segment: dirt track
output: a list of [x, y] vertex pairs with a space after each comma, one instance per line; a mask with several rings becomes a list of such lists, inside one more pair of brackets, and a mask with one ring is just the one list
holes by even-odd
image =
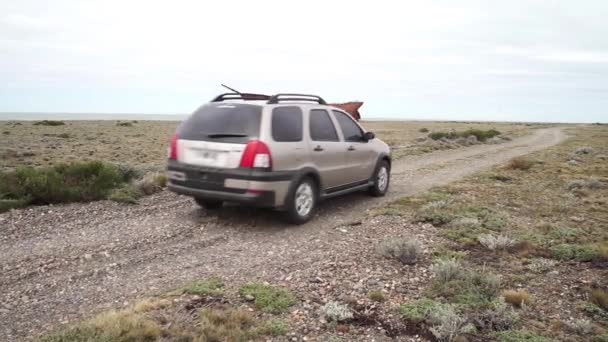
[[347, 255], [354, 234], [362, 234], [368, 225], [348, 227], [348, 234], [333, 229], [362, 218], [367, 210], [392, 200], [450, 182], [508, 159], [557, 144], [566, 137], [560, 128], [536, 130], [532, 135], [499, 145], [482, 145], [403, 158], [393, 165], [390, 195], [380, 199], [355, 194], [324, 203], [316, 218], [308, 224], [296, 227], [284, 225], [272, 211], [259, 211], [235, 207], [226, 207], [216, 214], [209, 214], [197, 208], [190, 199], [165, 192], [145, 198], [136, 206], [122, 206], [108, 201], [17, 210], [0, 215], [0, 337], [9, 341], [35, 336], [59, 324], [83, 318], [107, 308], [119, 306], [138, 297], [161, 292], [191, 280], [216, 275], [235, 282], [251, 279], [284, 280], [286, 275], [313, 270], [328, 259], [336, 260]]

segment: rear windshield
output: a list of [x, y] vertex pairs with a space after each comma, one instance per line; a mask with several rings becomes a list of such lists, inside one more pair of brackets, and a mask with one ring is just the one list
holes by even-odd
[[218, 142], [237, 143], [245, 143], [248, 141], [259, 137], [260, 124], [262, 107], [255, 105], [235, 103], [213, 103], [202, 106], [181, 124], [178, 130], [179, 139], [194, 140], [201, 140]]

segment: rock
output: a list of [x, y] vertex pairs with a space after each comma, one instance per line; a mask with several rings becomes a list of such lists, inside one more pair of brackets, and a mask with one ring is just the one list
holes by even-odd
[[250, 301], [254, 301], [255, 299], [255, 297], [251, 295], [246, 295], [244, 296], [245, 300]]

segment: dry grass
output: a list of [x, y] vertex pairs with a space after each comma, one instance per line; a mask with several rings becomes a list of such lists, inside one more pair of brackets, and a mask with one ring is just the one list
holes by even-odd
[[590, 302], [607, 311], [608, 311], [608, 291], [606, 291], [602, 289], [595, 289], [590, 292], [589, 297]]
[[506, 165], [508, 169], [517, 170], [528, 170], [534, 166], [535, 162], [535, 161], [529, 158], [523, 157], [516, 157], [509, 161], [510, 162]]
[[523, 290], [507, 290], [502, 292], [502, 297], [504, 298], [505, 302], [510, 304], [516, 307], [522, 307], [526, 305], [530, 305], [532, 301], [532, 297], [527, 291]]

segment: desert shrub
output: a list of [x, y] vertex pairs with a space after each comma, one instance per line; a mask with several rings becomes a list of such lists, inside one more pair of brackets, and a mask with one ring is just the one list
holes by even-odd
[[429, 290], [433, 296], [448, 298], [452, 301], [467, 307], [474, 307], [485, 306], [495, 298], [500, 289], [500, 279], [495, 275], [484, 270], [467, 269], [461, 264], [452, 260], [441, 260], [432, 265], [431, 270], [434, 275], [433, 282]]
[[52, 167], [42, 168], [23, 167], [14, 171], [0, 174], [0, 193], [3, 199], [24, 201], [28, 204], [44, 204], [89, 201], [107, 198], [112, 190], [121, 186], [129, 180], [122, 176], [114, 165], [97, 161], [68, 164], [59, 164]]
[[416, 217], [419, 222], [431, 223], [435, 226], [440, 226], [449, 223], [453, 219], [452, 215], [448, 210], [449, 206], [451, 205], [451, 201], [445, 199], [443, 200], [438, 200], [432, 201], [422, 206], [417, 212]]
[[0, 199], [0, 212], [8, 211], [8, 210], [12, 209], [21, 208], [26, 206], [30, 203], [28, 198], [22, 198], [20, 199]]
[[265, 312], [272, 313], [280, 313], [286, 311], [291, 306], [295, 304], [295, 299], [291, 293], [285, 289], [275, 287], [259, 283], [249, 283], [241, 288], [239, 292], [243, 297], [252, 297], [257, 308]]
[[505, 331], [497, 332], [494, 334], [498, 341], [503, 342], [525, 342], [523, 341], [530, 342], [555, 342], [555, 340], [546, 337], [540, 336], [528, 331], [524, 330], [507, 330]]
[[504, 235], [483, 234], [478, 236], [478, 240], [480, 244], [489, 249], [493, 251], [495, 250], [506, 249], [514, 245], [516, 241]]
[[544, 273], [549, 271], [553, 269], [558, 263], [557, 261], [551, 259], [541, 258], [536, 258], [531, 261], [527, 266], [529, 270], [535, 273]]
[[68, 133], [60, 133], [62, 134], [58, 134], [57, 137], [66, 139], [71, 137], [70, 136]]
[[582, 154], [590, 154], [594, 153], [594, 149], [592, 147], [588, 146], [584, 146], [584, 147], [577, 148], [575, 151], [575, 154], [581, 155]]
[[323, 306], [322, 310], [325, 316], [329, 321], [336, 322], [342, 322], [347, 321], [353, 318], [353, 314], [347, 305], [337, 303], [332, 301], [333, 302], [329, 302]]
[[519, 170], [529, 170], [535, 163], [535, 161], [531, 159], [524, 157], [517, 157], [512, 159], [508, 162], [507, 167], [508, 169]]
[[531, 295], [527, 291], [523, 290], [507, 290], [502, 292], [502, 297], [504, 298], [505, 302], [510, 304], [516, 307], [522, 307], [530, 304], [532, 300]]
[[565, 322], [565, 327], [566, 325], [567, 330], [578, 335], [588, 336], [592, 333], [594, 329], [593, 325], [591, 321], [586, 319], [576, 319], [569, 321]]
[[202, 296], [221, 296], [223, 292], [224, 283], [221, 279], [217, 278], [211, 278], [206, 280], [194, 282], [188, 285], [183, 289], [183, 293], [185, 293]]
[[118, 122], [117, 121], [116, 126], [125, 127], [132, 127], [133, 125], [133, 123], [131, 122]]
[[127, 180], [132, 180], [141, 178], [143, 175], [141, 171], [127, 164], [126, 164], [118, 163], [120, 164], [115, 164], [115, 166], [121, 176], [122, 177]]
[[465, 270], [461, 263], [453, 259], [445, 259], [443, 260], [439, 259], [431, 266], [431, 270], [437, 282], [446, 283], [452, 280], [462, 278], [465, 274]]
[[491, 303], [488, 308], [474, 315], [475, 326], [480, 330], [491, 331], [502, 331], [514, 328], [520, 320], [519, 316], [511, 306], [507, 305], [502, 297], [499, 297]]
[[603, 259], [603, 256], [598, 247], [593, 245], [560, 244], [555, 246], [551, 247], [550, 251], [553, 258], [559, 260], [574, 260], [584, 262]]
[[142, 192], [138, 188], [132, 184], [126, 184], [119, 188], [115, 189], [111, 191], [108, 197], [109, 200], [120, 203], [133, 204], [138, 204], [138, 199], [142, 196]]
[[425, 128], [421, 128], [420, 127], [419, 132], [424, 133], [428, 133], [429, 131], [429, 129]]
[[422, 247], [419, 241], [413, 239], [398, 238], [394, 239], [388, 239], [382, 242], [379, 247], [379, 250], [382, 255], [388, 258], [394, 258], [405, 264], [412, 265], [410, 264], [415, 264], [422, 253]]
[[439, 341], [452, 341], [461, 334], [470, 333], [474, 332], [475, 328], [472, 324], [468, 323], [466, 316], [459, 312], [454, 305], [446, 304], [444, 305], [438, 306], [429, 314], [429, 319], [431, 326], [430, 331]]
[[43, 120], [41, 121], [36, 122], [32, 125], [52, 126], [58, 126], [65, 125], [65, 122], [61, 121], [49, 120]]
[[3, 131], [2, 133], [5, 135], [10, 135], [10, 131]]
[[501, 174], [492, 174], [488, 176], [490, 179], [502, 182], [509, 182], [513, 180], [513, 178], [509, 176]]
[[608, 342], [608, 334], [600, 334], [602, 335], [597, 335], [592, 337], [591, 340], [591, 342]]
[[459, 132], [455, 131], [446, 132], [444, 131], [433, 132], [428, 135], [430, 139], [436, 140], [447, 139], [451, 140], [461, 138], [467, 138], [471, 136], [475, 136], [478, 141], [484, 142], [489, 139], [502, 134], [498, 131], [493, 129], [487, 130], [471, 129]]
[[604, 321], [608, 322], [608, 310], [605, 310], [600, 307], [599, 306], [592, 303], [587, 303], [582, 306], [582, 310], [587, 314], [596, 320]]
[[401, 305], [398, 310], [399, 314], [404, 318], [416, 322], [421, 322], [426, 320], [429, 316], [431, 312], [437, 307], [443, 304], [432, 299], [424, 298], [419, 300], [406, 304]]
[[265, 335], [278, 336], [282, 336], [286, 334], [288, 330], [288, 326], [285, 322], [278, 320], [271, 320], [269, 321], [264, 323], [258, 330], [261, 334]]
[[590, 302], [607, 311], [608, 313], [608, 291], [606, 291], [602, 289], [594, 289], [589, 293], [589, 298]]
[[601, 189], [606, 187], [606, 183], [596, 179], [591, 179], [587, 180], [576, 180], [570, 181], [567, 185], [567, 189], [571, 191], [576, 189], [580, 189], [585, 188], [593, 190]]
[[[162, 183], [162, 179], [156, 177], [160, 176], [159, 174], [147, 174], [141, 179], [136, 181], [135, 184], [141, 193], [145, 195], [151, 195], [158, 192], [162, 191], [163, 186]], [[166, 185], [166, 178], [165, 183]]]
[[368, 294], [368, 298], [373, 301], [378, 302], [383, 302], [385, 299], [385, 297], [382, 291], [370, 291]]

